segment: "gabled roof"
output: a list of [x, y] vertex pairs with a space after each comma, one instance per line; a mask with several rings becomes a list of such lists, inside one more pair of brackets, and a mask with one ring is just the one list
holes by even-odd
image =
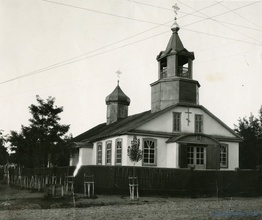
[[179, 106], [188, 107], [200, 108], [201, 109], [207, 114], [220, 124], [231, 133], [240, 141], [242, 139], [236, 133], [218, 118], [205, 108], [203, 106], [199, 105], [184, 103], [178, 103], [180, 104], [173, 105], [165, 109], [158, 112], [153, 113], [152, 114], [150, 110], [138, 114], [132, 115], [113, 123], [108, 125], [105, 123], [100, 124], [89, 130], [79, 135], [74, 138], [74, 142], [87, 142], [91, 143], [97, 141], [110, 137], [122, 135], [135, 130], [137, 128], [147, 122], [172, 109]]
[[108, 125], [105, 123], [100, 124], [93, 128], [79, 135], [74, 138], [74, 142], [80, 142], [78, 141], [84, 142], [92, 142], [103, 139], [104, 138], [125, 134], [130, 131], [149, 121], [167, 111], [175, 107], [171, 106], [161, 111], [153, 113], [151, 113], [151, 110], [143, 112], [138, 114], [132, 115], [113, 123]]

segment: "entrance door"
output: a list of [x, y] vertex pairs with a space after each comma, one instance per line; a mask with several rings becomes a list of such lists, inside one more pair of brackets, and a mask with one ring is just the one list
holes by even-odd
[[206, 169], [206, 147], [198, 146], [188, 146], [187, 149], [187, 158], [188, 166], [194, 166], [196, 170], [197, 169]]

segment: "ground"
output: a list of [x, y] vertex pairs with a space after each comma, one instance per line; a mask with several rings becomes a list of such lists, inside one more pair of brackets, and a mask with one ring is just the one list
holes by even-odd
[[262, 197], [244, 198], [193, 198], [157, 197], [142, 197], [138, 200], [131, 202], [128, 196], [104, 195], [98, 195], [94, 198], [90, 199], [81, 194], [76, 194], [75, 196], [69, 195], [63, 198], [43, 198], [44, 192], [32, 191], [15, 187], [11, 187], [0, 183], [0, 220], [21, 219], [32, 220], [39, 219], [43, 220], [48, 219], [56, 220], [57, 219], [76, 220], [87, 219], [102, 219], [110, 220], [119, 219], [127, 220], [147, 219], [154, 220], [165, 219], [165, 220], [178, 219], [262, 219]]

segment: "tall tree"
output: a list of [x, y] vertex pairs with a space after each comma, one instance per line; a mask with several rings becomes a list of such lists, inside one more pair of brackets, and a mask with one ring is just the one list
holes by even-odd
[[7, 163], [8, 156], [7, 149], [5, 146], [6, 139], [4, 135], [3, 136], [3, 132], [4, 131], [0, 130], [0, 165], [3, 165]]
[[243, 117], [245, 118], [240, 118], [238, 122], [238, 125], [235, 125], [235, 131], [243, 138], [243, 142], [240, 145], [239, 157], [240, 161], [240, 168], [251, 169], [255, 169], [257, 165], [262, 165], [262, 108], [260, 108], [259, 112], [259, 116], [257, 119], [255, 116], [251, 114], [249, 118]]
[[36, 98], [37, 102], [37, 106], [33, 104], [29, 106], [29, 110], [32, 116], [29, 120], [30, 123], [29, 126], [22, 126], [21, 132], [19, 133], [12, 131], [9, 140], [12, 146], [12, 150], [16, 152], [13, 158], [18, 163], [24, 166], [29, 167], [46, 167], [50, 163], [55, 166], [63, 166], [68, 165], [70, 154], [71, 149], [70, 148], [71, 145], [68, 144], [71, 139], [71, 135], [67, 135], [68, 130], [69, 132], [70, 125], [63, 125], [59, 123], [61, 119], [60, 120], [59, 114], [63, 112], [63, 108], [55, 106], [55, 98], [50, 97], [46, 100], [42, 100], [38, 95]]

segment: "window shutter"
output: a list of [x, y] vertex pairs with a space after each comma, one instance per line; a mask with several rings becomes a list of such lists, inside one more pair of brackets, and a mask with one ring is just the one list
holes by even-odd
[[183, 144], [180, 144], [179, 147], [179, 167], [182, 168], [186, 168], [188, 167], [187, 158], [187, 145]]
[[219, 169], [220, 167], [220, 149], [219, 145], [210, 145], [207, 147], [206, 156], [206, 160], [207, 164], [206, 168], [209, 169]]

